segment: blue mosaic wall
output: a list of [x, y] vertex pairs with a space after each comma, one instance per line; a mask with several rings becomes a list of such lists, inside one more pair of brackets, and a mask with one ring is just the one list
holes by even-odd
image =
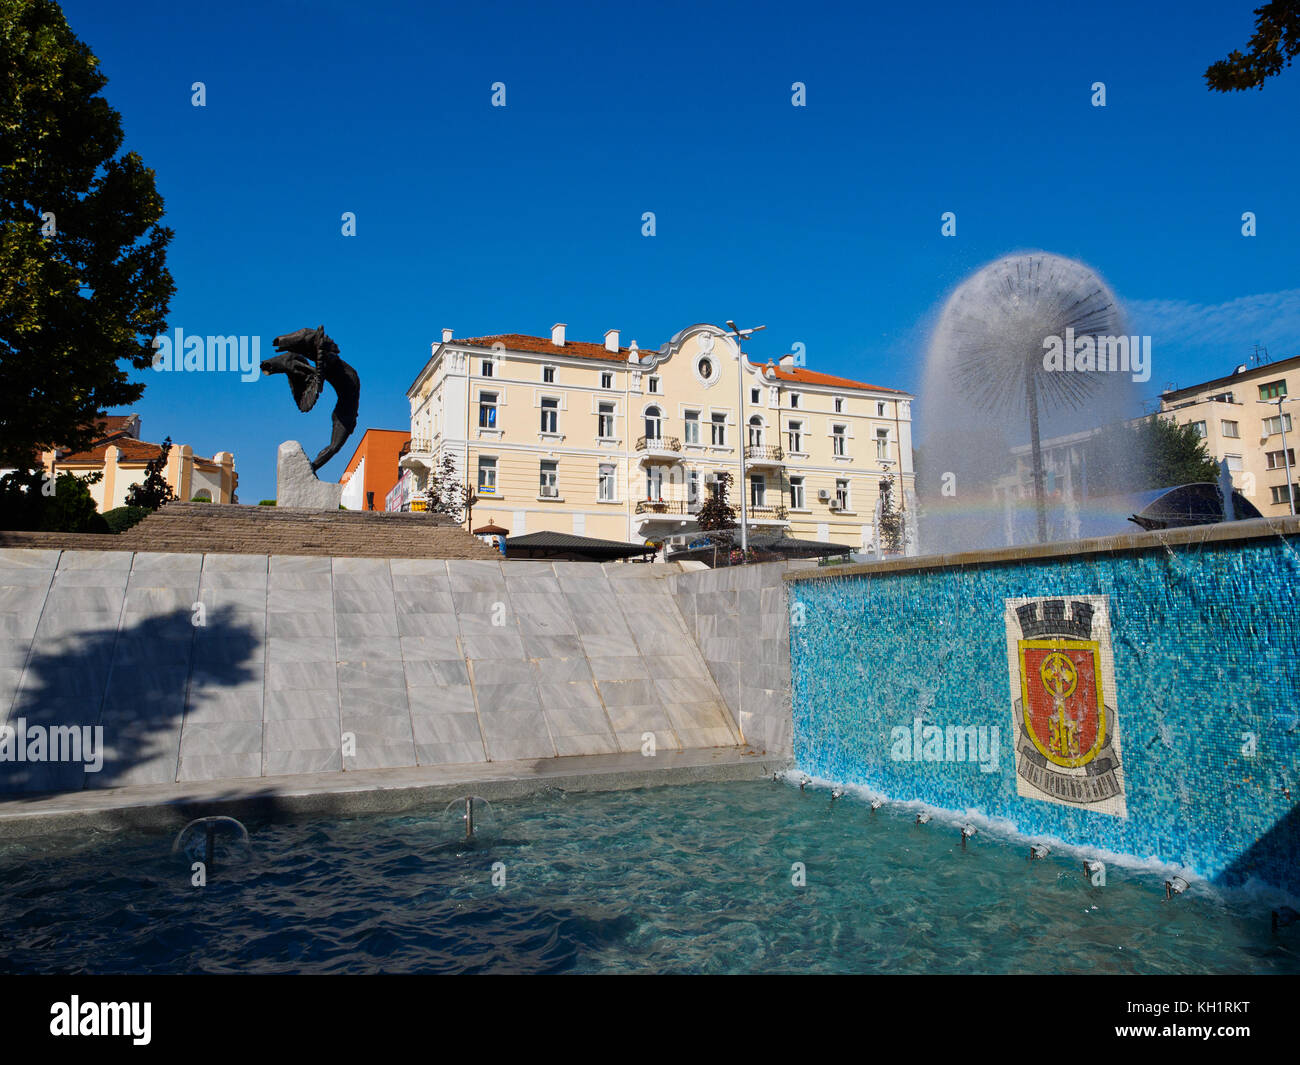
[[[1233, 885], [1253, 877], [1300, 893], [1300, 793], [1300, 537], [1157, 548], [1137, 554], [1108, 554], [987, 564], [976, 567], [840, 577], [790, 584], [794, 761], [810, 775], [873, 787], [893, 798], [1009, 819], [1020, 832], [1187, 866], [1199, 875]], [[1016, 791], [1003, 600], [1014, 596], [1108, 595], [1128, 811], [1126, 819], [1024, 797]], [[985, 773], [976, 762], [891, 760], [891, 728], [911, 726], [919, 715], [926, 725], [992, 726], [1000, 730], [1000, 765]], [[1243, 753], [1250, 733], [1256, 738], [1253, 757]]]

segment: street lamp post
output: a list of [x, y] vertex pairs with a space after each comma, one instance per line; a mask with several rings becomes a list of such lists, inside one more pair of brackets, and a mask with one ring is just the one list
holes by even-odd
[[[1296, 507], [1295, 491], [1287, 449], [1287, 438], [1285, 424], [1285, 418], [1282, 411], [1282, 403], [1289, 401], [1287, 396], [1278, 396], [1276, 402], [1278, 413], [1278, 419], [1282, 442], [1282, 453], [1287, 485], [1290, 512], [1293, 517], [1297, 514]], [[1271, 401], [1259, 400], [1257, 402], [1270, 406], [1274, 405]]]
[[741, 542], [742, 564], [746, 559], [748, 540], [747, 534], [748, 524], [747, 485], [745, 450], [747, 437], [744, 416], [744, 357], [741, 347], [741, 339], [766, 328], [766, 325], [740, 330], [733, 321], [728, 320], [726, 324], [732, 332], [723, 335], [735, 338], [738, 376], [738, 407], [737, 430], [740, 466], [741, 524]]

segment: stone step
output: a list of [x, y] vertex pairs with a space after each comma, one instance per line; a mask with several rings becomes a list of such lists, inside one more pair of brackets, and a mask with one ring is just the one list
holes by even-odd
[[278, 554], [382, 558], [499, 559], [500, 554], [443, 515], [344, 511], [311, 511], [306, 509], [171, 502], [120, 535], [0, 532], [0, 547], [19, 547], [195, 553]]

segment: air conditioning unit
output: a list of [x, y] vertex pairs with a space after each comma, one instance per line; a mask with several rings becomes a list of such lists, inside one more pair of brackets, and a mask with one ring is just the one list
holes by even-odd
[[830, 510], [834, 511], [838, 511], [843, 509], [842, 503], [838, 499], [830, 501]]
[[540, 495], [543, 498], [558, 498], [558, 487], [552, 486], [541, 486]]
[[826, 489], [819, 489], [817, 495], [818, 501], [825, 502], [830, 499], [830, 492]]

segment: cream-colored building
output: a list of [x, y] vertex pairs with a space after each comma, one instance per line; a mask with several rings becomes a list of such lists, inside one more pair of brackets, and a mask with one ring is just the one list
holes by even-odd
[[[1292, 427], [1292, 413], [1297, 407], [1294, 397], [1300, 397], [1300, 355], [1251, 367], [1242, 364], [1230, 375], [1207, 382], [1161, 393], [1160, 414], [1180, 424], [1193, 424], [1205, 441], [1207, 452], [1217, 461], [1226, 459], [1236, 488], [1266, 516], [1292, 514], [1286, 475], [1288, 462], [1297, 505], [1300, 509], [1300, 475], [1295, 458], [1297, 436]], [[1287, 437], [1284, 454], [1283, 433]]]
[[915, 541], [910, 394], [796, 367], [794, 355], [763, 364], [739, 360], [737, 342], [719, 327], [701, 323], [682, 330], [656, 351], [621, 346], [617, 329], [606, 332], [603, 344], [568, 340], [564, 324], [555, 325], [549, 338], [510, 334], [456, 340], [447, 328], [410, 388], [411, 448], [401, 460], [421, 491], [436, 463], [449, 454], [478, 497], [473, 520], [493, 519], [513, 536], [545, 530], [630, 542], [685, 537], [698, 530], [694, 517], [716, 474], [729, 471], [734, 479], [730, 500], [740, 518], [740, 491], [745, 493], [750, 531], [786, 531], [794, 537], [875, 550], [882, 476], [894, 473], [910, 551]]
[[[107, 416], [100, 423], [101, 435], [85, 451], [73, 453], [63, 451], [46, 453], [41, 457], [44, 468], [55, 476], [66, 471], [81, 476], [96, 472], [102, 473], [101, 479], [88, 488], [101, 514], [124, 505], [131, 486], [144, 483], [147, 464], [162, 455], [162, 445], [139, 440], [141, 418], [134, 414]], [[202, 500], [217, 503], [233, 503], [238, 483], [231, 452], [219, 452], [210, 459], [196, 456], [189, 445], [172, 444], [162, 475], [181, 501]]]

